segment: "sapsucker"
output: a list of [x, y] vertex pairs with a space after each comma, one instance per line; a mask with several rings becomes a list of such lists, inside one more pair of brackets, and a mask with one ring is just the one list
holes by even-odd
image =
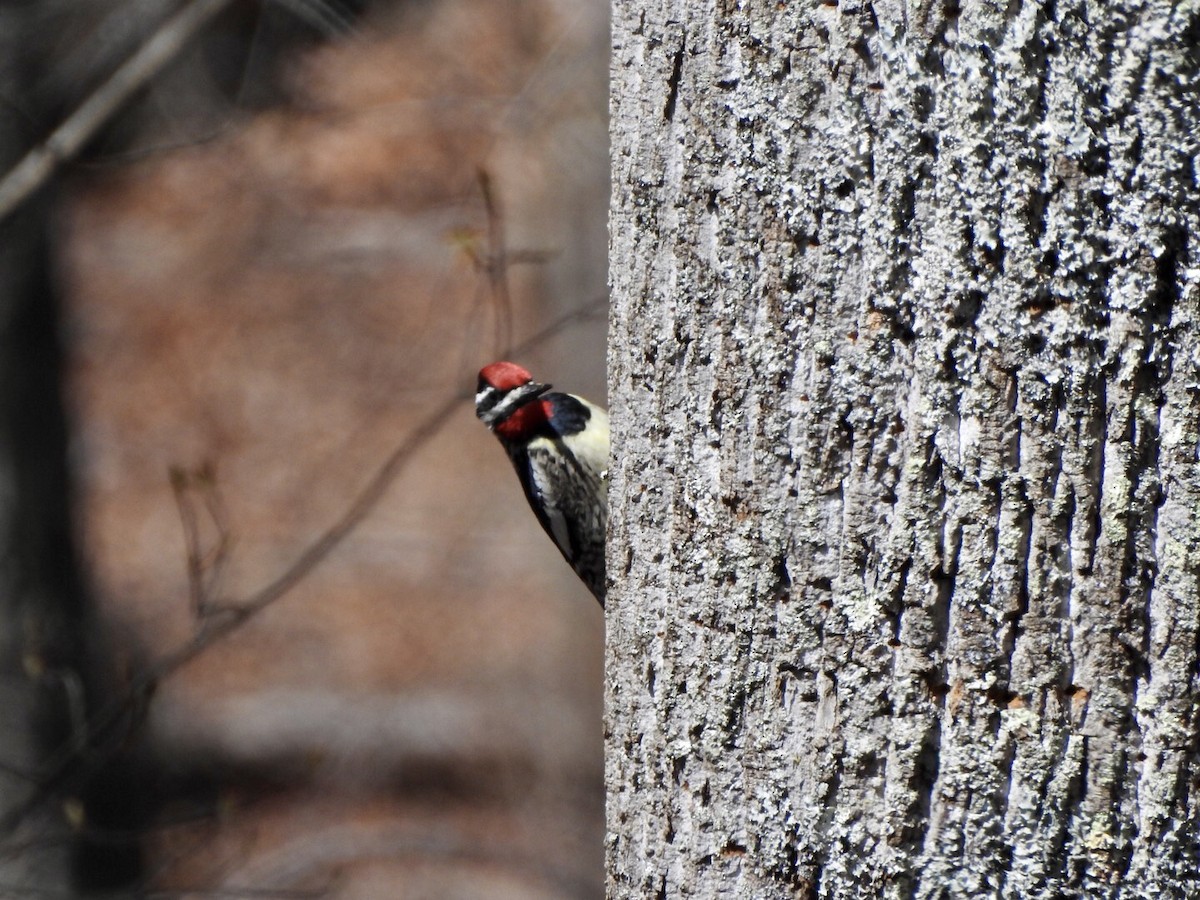
[[501, 442], [510, 457], [535, 516], [570, 565], [603, 606], [605, 599], [605, 538], [607, 523], [607, 481], [610, 445], [608, 416], [604, 410], [577, 396], [551, 391], [551, 385], [534, 382], [530, 373], [515, 363], [500, 361], [480, 370], [476, 398], [476, 414]]

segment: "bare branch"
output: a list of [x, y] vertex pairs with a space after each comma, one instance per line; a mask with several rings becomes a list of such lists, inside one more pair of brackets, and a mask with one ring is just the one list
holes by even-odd
[[484, 205], [487, 222], [486, 239], [481, 249], [479, 235], [472, 230], [459, 233], [456, 237], [462, 249], [475, 269], [483, 278], [476, 293], [473, 311], [478, 311], [489, 297], [493, 308], [494, 343], [493, 352], [497, 358], [503, 358], [517, 349], [512, 346], [513, 311], [509, 281], [509, 271], [513, 265], [542, 264], [554, 256], [553, 252], [531, 249], [510, 250], [507, 243], [504, 214], [496, 195], [490, 173], [481, 167], [477, 172], [477, 179]]
[[171, 467], [169, 474], [169, 478], [184, 535], [186, 568], [188, 579], [190, 604], [196, 618], [201, 617], [205, 602], [202, 583], [199, 545], [200, 541], [198, 524], [189, 490], [189, 474], [181, 468]]
[[7, 217], [42, 185], [59, 165], [75, 156], [80, 150], [138, 90], [142, 88], [167, 65], [202, 27], [228, 4], [231, 0], [193, 0], [171, 18], [40, 145], [32, 150], [0, 180], [0, 219]]
[[[173, 466], [170, 471], [170, 480], [184, 534], [186, 562], [191, 606], [195, 616], [200, 619], [212, 612], [220, 603], [219, 594], [220, 584], [232, 546], [232, 533], [228, 523], [228, 517], [219, 489], [215, 466], [207, 461], [193, 472]], [[194, 498], [198, 493], [199, 501], [216, 534], [212, 547], [205, 551], [197, 502]]]
[[504, 218], [494, 191], [490, 174], [486, 169], [481, 168], [476, 172], [487, 215], [487, 254], [481, 267], [487, 281], [494, 306], [495, 344], [497, 351], [511, 343], [512, 323], [512, 305], [508, 282], [508, 270], [507, 245]]
[[554, 320], [542, 329], [534, 333], [522, 341], [505, 349], [500, 355], [504, 357], [513, 357], [521, 355], [575, 324], [587, 320], [602, 310], [608, 311], [608, 296], [598, 296]]

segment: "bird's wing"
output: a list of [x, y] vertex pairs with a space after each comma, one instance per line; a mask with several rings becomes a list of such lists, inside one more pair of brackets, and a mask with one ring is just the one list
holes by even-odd
[[557, 496], [553, 486], [567, 483], [564, 472], [560, 471], [565, 464], [561, 454], [555, 451], [549, 441], [535, 440], [528, 449], [527, 490], [531, 504], [543, 527], [569, 562], [577, 555], [571, 526], [559, 503], [563, 498]]

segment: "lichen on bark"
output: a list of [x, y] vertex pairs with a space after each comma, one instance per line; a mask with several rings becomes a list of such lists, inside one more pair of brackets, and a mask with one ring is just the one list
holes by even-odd
[[608, 684], [609, 895], [615, 897], [927, 897], [1194, 896], [1199, 889], [1197, 672], [1200, 668], [1200, 388], [1200, 176], [1200, 6], [1167, 2], [762, 3], [679, 1], [666, 5], [614, 3], [611, 389], [613, 433]]

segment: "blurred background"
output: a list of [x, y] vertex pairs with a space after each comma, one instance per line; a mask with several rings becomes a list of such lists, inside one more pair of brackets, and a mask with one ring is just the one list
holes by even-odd
[[[472, 414], [476, 370], [512, 347], [540, 381], [605, 402], [608, 5], [600, 0], [242, 0], [223, 8], [11, 216], [0, 231], [0, 289], [6, 333], [0, 461], [4, 551], [0, 749], [0, 896], [455, 898], [601, 897], [603, 891], [602, 612], [537, 526], [503, 451]], [[0, 10], [4, 170], [98, 89], [186, 3], [163, 0], [30, 1]], [[304, 556], [329, 528], [345, 539]]]

